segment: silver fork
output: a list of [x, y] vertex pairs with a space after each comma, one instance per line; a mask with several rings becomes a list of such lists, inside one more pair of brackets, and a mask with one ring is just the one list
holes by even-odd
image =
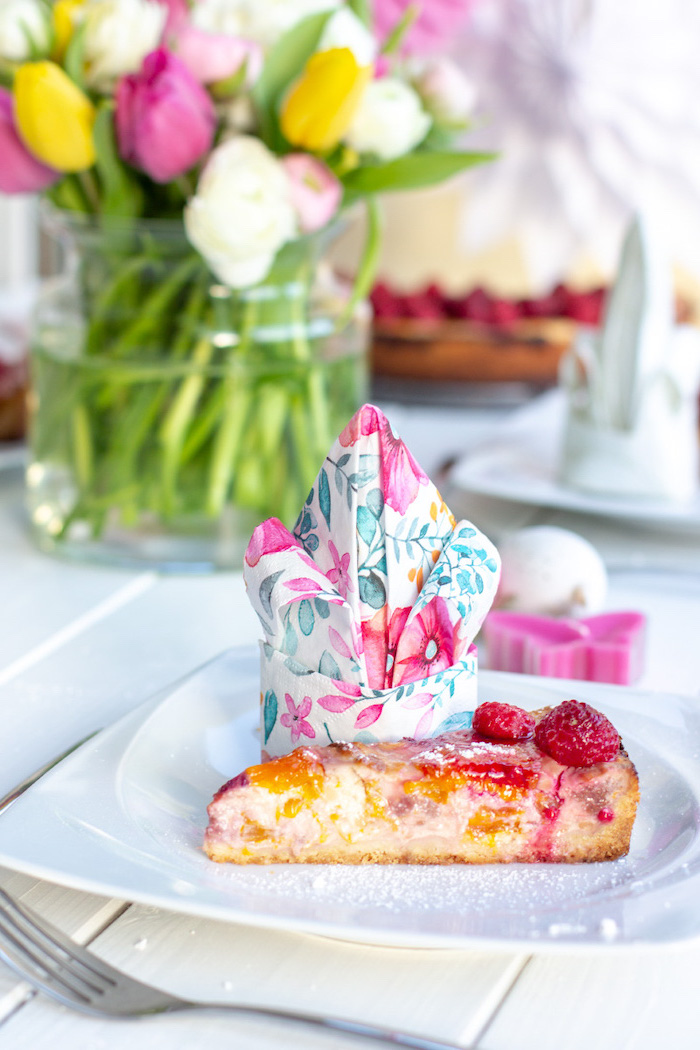
[[114, 968], [0, 889], [0, 956], [14, 972], [40, 991], [67, 1006], [88, 1014], [115, 1019], [137, 1018], [186, 1010], [204, 1009], [231, 1012], [243, 1016], [272, 1018], [344, 1033], [367, 1040], [419, 1050], [464, 1050], [451, 1044], [352, 1020], [264, 1006], [190, 1001], [165, 992], [137, 980]]

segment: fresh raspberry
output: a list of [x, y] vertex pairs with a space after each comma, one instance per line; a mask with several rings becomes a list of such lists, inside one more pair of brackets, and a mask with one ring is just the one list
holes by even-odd
[[612, 724], [603, 714], [584, 702], [569, 700], [563, 702], [546, 714], [537, 725], [535, 731], [535, 740], [538, 746], [562, 765], [589, 766], [614, 759], [620, 748], [620, 737]]
[[492, 324], [497, 325], [507, 326], [512, 324], [519, 319], [520, 313], [516, 303], [506, 299], [494, 298], [491, 305], [490, 320]]
[[496, 740], [513, 742], [526, 739], [532, 736], [536, 721], [530, 713], [514, 705], [496, 702], [486, 702], [479, 705], [474, 713], [472, 725], [474, 730], [481, 735]]
[[471, 320], [482, 323], [489, 323], [491, 316], [491, 308], [492, 300], [488, 293], [481, 288], [476, 288], [464, 297], [461, 302], [461, 309], [460, 316], [467, 320]]

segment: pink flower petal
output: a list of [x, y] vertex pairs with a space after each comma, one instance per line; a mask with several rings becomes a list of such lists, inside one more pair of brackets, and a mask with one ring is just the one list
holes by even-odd
[[422, 739], [429, 735], [434, 712], [434, 709], [431, 708], [423, 714], [418, 723], [414, 732], [414, 739]]
[[320, 585], [315, 581], [308, 578], [300, 577], [289, 581], [285, 581], [285, 585], [290, 591], [316, 594], [320, 593], [322, 589]]
[[305, 696], [297, 708], [297, 717], [303, 719], [310, 713], [312, 706], [312, 701], [309, 696]]
[[347, 658], [352, 658], [352, 652], [338, 631], [333, 628], [329, 628], [329, 636], [331, 643], [336, 651], [341, 655]]
[[328, 711], [336, 713], [341, 713], [345, 711], [350, 707], [354, 705], [355, 700], [350, 698], [329, 694], [319, 698], [317, 702], [319, 706]]
[[360, 729], [366, 728], [378, 720], [382, 713], [383, 709], [383, 704], [379, 703], [370, 706], [361, 711], [355, 722], [355, 728]]
[[297, 724], [299, 730], [297, 737], [302, 733], [306, 736], [312, 739], [315, 738], [316, 734], [315, 730], [311, 724], [308, 721], [300, 719]]
[[429, 693], [415, 693], [405, 698], [400, 701], [401, 707], [409, 710], [422, 708], [431, 703], [433, 699], [433, 694]]
[[264, 555], [291, 549], [303, 549], [295, 536], [276, 518], [271, 518], [264, 521], [254, 529], [245, 554], [245, 563], [254, 568]]
[[322, 161], [306, 153], [291, 153], [281, 159], [289, 180], [291, 200], [297, 214], [302, 232], [309, 233], [319, 229], [327, 224], [337, 212], [342, 198], [342, 187], [338, 179]]

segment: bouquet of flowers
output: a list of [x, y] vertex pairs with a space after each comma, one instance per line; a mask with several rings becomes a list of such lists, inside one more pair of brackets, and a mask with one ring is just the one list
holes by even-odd
[[[411, 4], [379, 36], [366, 0], [0, 0], [0, 192], [41, 192], [48, 201], [47, 219], [64, 241], [82, 245], [69, 266], [71, 283], [57, 284], [48, 308], [40, 309], [34, 346], [35, 416], [29, 484], [37, 487], [35, 525], [55, 540], [68, 535], [98, 537], [108, 528], [220, 519], [227, 510], [251, 512], [253, 522], [274, 513], [287, 520], [301, 502], [331, 441], [363, 397], [345, 351], [357, 305], [371, 287], [380, 236], [377, 194], [434, 184], [489, 156], [453, 148], [456, 134], [465, 129], [472, 97], [469, 87], [446, 58], [407, 58], [402, 45], [418, 10]], [[315, 283], [320, 252], [342, 215], [362, 201], [367, 209], [367, 237], [352, 289], [329, 318], [319, 306]]]

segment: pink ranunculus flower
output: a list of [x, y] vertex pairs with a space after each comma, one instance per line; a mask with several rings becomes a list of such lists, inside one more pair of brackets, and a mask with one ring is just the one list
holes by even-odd
[[453, 664], [455, 659], [455, 651], [459, 644], [458, 626], [452, 623], [447, 605], [443, 599], [435, 596], [413, 619], [403, 630], [396, 655], [392, 685], [396, 686], [423, 679], [445, 670]]
[[180, 28], [169, 40], [171, 48], [181, 59], [199, 82], [208, 84], [226, 80], [235, 74], [245, 66], [245, 85], [250, 88], [257, 79], [263, 67], [263, 53], [260, 45], [253, 41], [227, 35], [210, 33], [191, 25], [187, 25]]
[[216, 114], [212, 100], [181, 60], [163, 47], [145, 56], [140, 72], [120, 78], [116, 93], [116, 126], [119, 151], [124, 160], [146, 173], [156, 182], [166, 183], [187, 171], [208, 152], [212, 145], [216, 122]]
[[319, 229], [328, 223], [338, 211], [342, 196], [342, 185], [325, 163], [309, 154], [303, 153], [293, 153], [283, 157], [282, 162], [290, 181], [292, 203], [297, 213], [300, 228], [305, 234]]
[[297, 538], [276, 518], [268, 518], [256, 527], [248, 544], [245, 554], [245, 563], [252, 567], [256, 566], [264, 555], [292, 549], [304, 550]]
[[[431, 0], [422, 4], [420, 12], [407, 33], [402, 50], [407, 53], [434, 53], [442, 51], [453, 41], [455, 34], [466, 22], [475, 0]], [[413, 4], [414, 0], [373, 0], [375, 32], [382, 43], [404, 15], [407, 8]]]
[[312, 699], [308, 696], [304, 697], [297, 706], [291, 695], [286, 692], [285, 699], [288, 711], [280, 716], [280, 723], [291, 731], [292, 742], [296, 742], [302, 734], [312, 740], [316, 735], [314, 727], [305, 719], [312, 709]]
[[40, 192], [58, 180], [62, 174], [43, 164], [30, 153], [18, 135], [13, 116], [13, 101], [11, 93], [4, 88], [0, 88], [0, 191], [7, 194]]

